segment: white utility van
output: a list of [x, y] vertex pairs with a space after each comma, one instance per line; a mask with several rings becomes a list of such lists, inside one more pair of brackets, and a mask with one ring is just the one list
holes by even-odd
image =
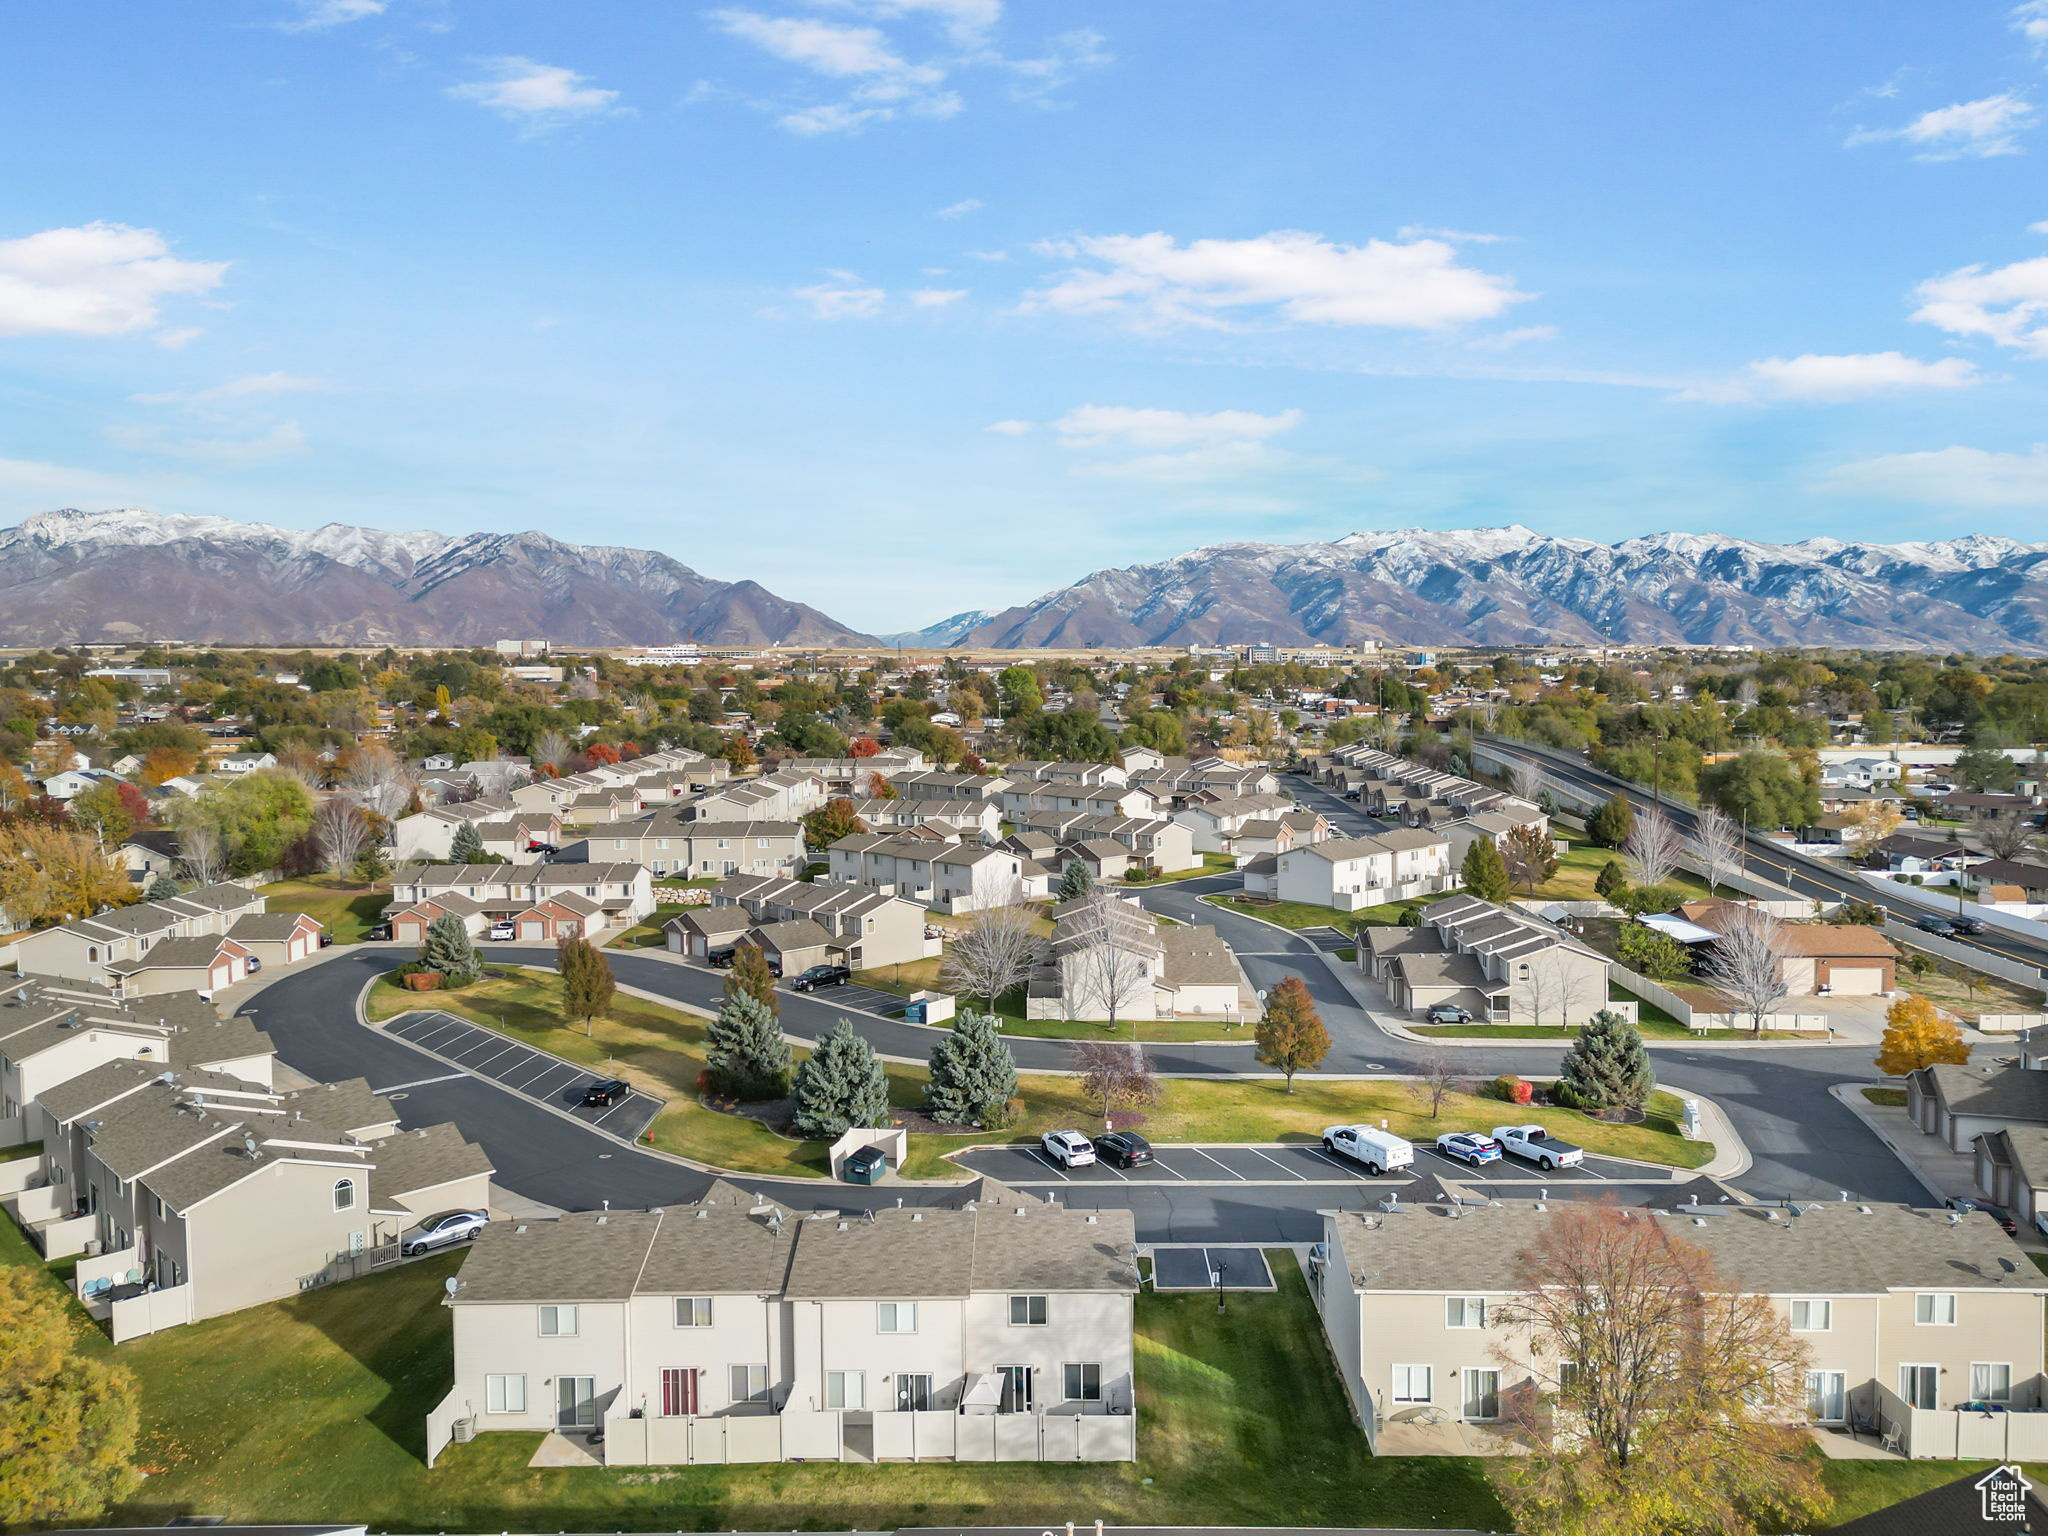
[[1410, 1142], [1385, 1130], [1365, 1124], [1329, 1126], [1322, 1132], [1322, 1146], [1326, 1152], [1347, 1157], [1364, 1165], [1368, 1173], [1376, 1174], [1413, 1164], [1414, 1148]]

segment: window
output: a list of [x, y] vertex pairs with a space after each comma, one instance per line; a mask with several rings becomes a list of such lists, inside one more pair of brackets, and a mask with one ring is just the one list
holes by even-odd
[[486, 1377], [486, 1412], [493, 1414], [517, 1414], [526, 1412], [526, 1377], [522, 1374], [503, 1375], [493, 1374]]
[[698, 1371], [691, 1368], [666, 1368], [660, 1374], [661, 1417], [694, 1416], [698, 1411]]
[[1462, 1371], [1462, 1389], [1461, 1416], [1468, 1420], [1492, 1420], [1498, 1418], [1499, 1370], [1491, 1368], [1468, 1368]]
[[897, 1405], [898, 1411], [929, 1411], [932, 1403], [932, 1376], [928, 1373], [900, 1373], [895, 1377]]
[[356, 1188], [354, 1179], [343, 1178], [335, 1183], [333, 1191], [333, 1207], [335, 1211], [346, 1211], [354, 1208], [356, 1197]]
[[1840, 1423], [1846, 1416], [1845, 1373], [1838, 1371], [1807, 1371], [1806, 1377], [1808, 1416], [1817, 1423]]
[[1995, 1402], [2009, 1402], [2011, 1394], [2011, 1368], [2008, 1363], [1971, 1363], [1969, 1396], [1972, 1401]]
[[1429, 1403], [1432, 1399], [1432, 1368], [1427, 1365], [1394, 1365], [1392, 1376], [1392, 1398], [1397, 1403]]
[[917, 1304], [913, 1302], [883, 1302], [878, 1304], [878, 1331], [887, 1334], [915, 1334], [918, 1329]]
[[864, 1373], [849, 1371], [827, 1371], [825, 1380], [827, 1409], [860, 1409], [865, 1407]]
[[1931, 1364], [1904, 1364], [1899, 1367], [1899, 1396], [1911, 1407], [1930, 1410], [1936, 1408], [1939, 1368]]
[[1101, 1368], [1099, 1363], [1086, 1362], [1082, 1363], [1067, 1363], [1063, 1365], [1063, 1399], [1067, 1401], [1087, 1402], [1101, 1400]]
[[1792, 1299], [1790, 1306], [1790, 1325], [1793, 1332], [1825, 1332], [1831, 1330], [1831, 1299], [1805, 1299]]
[[707, 1297], [677, 1297], [674, 1302], [674, 1326], [681, 1328], [707, 1328], [712, 1326], [712, 1299]]
[[574, 1305], [544, 1305], [538, 1308], [539, 1320], [539, 1331], [542, 1336], [575, 1336], [578, 1332], [578, 1308]]
[[771, 840], [767, 838], [756, 838], [756, 848], [765, 850], [771, 847]]
[[734, 1404], [771, 1401], [767, 1365], [731, 1365], [729, 1369], [729, 1396]]
[[1047, 1321], [1047, 1298], [1042, 1295], [1016, 1295], [1010, 1297], [1010, 1326], [1044, 1326]]
[[1485, 1300], [1479, 1297], [1446, 1297], [1445, 1327], [1453, 1329], [1479, 1329], [1485, 1326]]
[[1576, 1361], [1559, 1361], [1557, 1369], [1557, 1383], [1559, 1395], [1567, 1398], [1578, 1385], [1581, 1378], [1581, 1368]]
[[1922, 1293], [1915, 1296], [1915, 1323], [1926, 1325], [1954, 1325], [1956, 1321], [1956, 1296], [1952, 1293]]
[[1029, 1412], [1032, 1405], [1032, 1368], [1027, 1365], [1008, 1365], [996, 1367], [1002, 1382], [1002, 1393], [999, 1405], [999, 1413]]

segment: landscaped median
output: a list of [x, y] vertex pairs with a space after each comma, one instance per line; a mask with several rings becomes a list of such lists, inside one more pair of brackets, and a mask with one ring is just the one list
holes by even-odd
[[[668, 1102], [645, 1136], [655, 1148], [732, 1172], [826, 1177], [827, 1144], [783, 1138], [752, 1117], [713, 1110], [698, 1102], [706, 1030], [703, 1018], [623, 992], [588, 1034], [562, 1022], [559, 979], [550, 971], [495, 967], [488, 978], [461, 990], [413, 994], [382, 977], [365, 995], [366, 1016], [379, 1021], [416, 1008], [444, 1010], [570, 1060], [612, 1071]], [[1669, 1093], [1654, 1096], [1643, 1124], [1618, 1126], [1559, 1108], [1528, 1109], [1471, 1093], [1452, 1092], [1435, 1119], [1407, 1082], [1303, 1077], [1290, 1095], [1281, 1081], [1263, 1078], [1163, 1079], [1161, 1100], [1144, 1113], [1142, 1131], [1157, 1144], [1314, 1141], [1329, 1123], [1385, 1120], [1395, 1133], [1420, 1141], [1453, 1129], [1486, 1129], [1505, 1120], [1541, 1122], [1594, 1153], [1684, 1168], [1700, 1166], [1714, 1156], [1711, 1144], [1685, 1140], [1678, 1130], [1679, 1101]], [[1047, 1129], [1094, 1127], [1101, 1116], [1070, 1076], [1027, 1072], [1020, 1081], [1024, 1118], [1006, 1133], [912, 1134], [903, 1174], [911, 1178], [958, 1178], [946, 1154], [993, 1142], [1032, 1142]], [[889, 1064], [891, 1103], [912, 1111], [923, 1102], [927, 1073], [920, 1067]]]

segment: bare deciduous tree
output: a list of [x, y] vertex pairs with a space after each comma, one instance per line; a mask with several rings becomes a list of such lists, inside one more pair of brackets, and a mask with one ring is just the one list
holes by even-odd
[[368, 826], [362, 813], [354, 803], [342, 794], [334, 794], [321, 804], [314, 814], [314, 832], [320, 848], [323, 866], [332, 876], [343, 877], [354, 869], [368, 837]]
[[1539, 1024], [1578, 1024], [1605, 1000], [1594, 984], [1594, 972], [1588, 965], [1576, 964], [1557, 953], [1533, 961], [1524, 995], [1527, 999], [1527, 1017], [1522, 1021]]
[[1985, 850], [1995, 858], [2007, 860], [2018, 860], [2041, 847], [2042, 841], [2039, 833], [2023, 817], [2019, 810], [2000, 811], [1981, 825], [1981, 837]]
[[1744, 906], [1730, 908], [1726, 919], [1719, 923], [1720, 936], [1710, 947], [1700, 973], [1712, 989], [1730, 1004], [1732, 1011], [1748, 1015], [1754, 1030], [1761, 1032], [1764, 1020], [1790, 992], [1783, 964], [1790, 951], [1783, 923], [1764, 909]]
[[574, 755], [574, 747], [563, 733], [551, 730], [542, 733], [535, 742], [532, 756], [535, 762], [559, 772], [564, 769]]
[[1028, 981], [1045, 952], [1045, 940], [1034, 930], [1035, 916], [1023, 904], [1021, 886], [1008, 893], [1001, 905], [983, 907], [972, 914], [965, 930], [952, 937], [940, 967], [940, 978], [961, 993], [986, 999], [989, 1013], [996, 1013], [997, 999], [1005, 992]]
[[470, 776], [477, 787], [480, 798], [497, 799], [504, 797], [514, 788], [526, 781], [529, 776], [521, 765], [500, 758], [476, 763]]
[[1701, 809], [1695, 817], [1694, 832], [1689, 844], [1690, 851], [1706, 875], [1711, 893], [1725, 877], [1739, 867], [1742, 847], [1742, 831], [1736, 820], [1717, 808], [1708, 806]]
[[1652, 807], [1637, 815], [1622, 849], [1636, 872], [1636, 883], [1647, 888], [1662, 885], [1677, 871], [1685, 848], [1684, 840], [1674, 823], [1660, 808]]
[[[1530, 1454], [1501, 1457], [1492, 1478], [1520, 1531], [1543, 1536], [1609, 1531], [1689, 1531], [1749, 1536], [1762, 1518], [1774, 1529], [1804, 1529], [1829, 1503], [1804, 1431], [1807, 1353], [1768, 1298], [1743, 1294], [1717, 1272], [1708, 1254], [1648, 1213], [1585, 1201], [1561, 1206], [1515, 1262], [1516, 1294], [1490, 1308], [1486, 1323], [1504, 1336], [1496, 1355], [1504, 1378], [1521, 1378], [1502, 1393], [1501, 1412]], [[1729, 1212], [1716, 1221], [1750, 1220]]]
[[187, 878], [203, 885], [215, 883], [223, 876], [226, 866], [226, 853], [218, 831], [212, 825], [194, 818], [179, 827], [179, 859]]
[[1461, 1079], [1455, 1068], [1451, 1053], [1441, 1046], [1434, 1046], [1424, 1058], [1418, 1075], [1410, 1084], [1410, 1090], [1417, 1100], [1426, 1105], [1431, 1120], [1438, 1118], [1444, 1103], [1458, 1089]]
[[1109, 889], [1098, 888], [1070, 903], [1058, 923], [1053, 948], [1062, 973], [1062, 994], [1068, 1018], [1086, 1017], [1091, 1011], [1101, 1011], [1112, 1029], [1141, 987], [1147, 986], [1160, 948], [1151, 916]]
[[388, 820], [398, 815], [411, 799], [415, 784], [408, 766], [387, 746], [373, 742], [357, 749], [341, 782], [359, 808]]
[[1076, 1045], [1071, 1057], [1084, 1094], [1101, 1106], [1105, 1127], [1111, 1129], [1114, 1113], [1121, 1109], [1135, 1110], [1156, 1102], [1162, 1089], [1142, 1050], [1137, 1045], [1108, 1041], [1089, 1041]]
[[1537, 802], [1544, 789], [1544, 774], [1539, 764], [1525, 758], [1517, 758], [1512, 761], [1508, 774], [1511, 791], [1517, 797], [1533, 804]]

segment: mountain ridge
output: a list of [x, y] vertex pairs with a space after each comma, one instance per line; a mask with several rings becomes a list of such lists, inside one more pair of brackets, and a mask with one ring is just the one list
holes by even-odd
[[756, 582], [711, 579], [662, 553], [629, 547], [567, 544], [541, 532], [446, 534], [395, 532], [333, 522], [313, 530], [129, 508], [94, 513], [71, 509], [36, 514], [0, 532], [0, 644], [157, 639], [204, 643], [486, 645], [501, 637], [538, 634], [567, 645], [632, 645], [688, 640], [717, 645], [860, 645], [870, 638], [807, 606], [780, 597]]
[[1658, 533], [1607, 543], [1509, 527], [1370, 531], [1296, 545], [1246, 540], [1204, 546], [1165, 560], [1099, 571], [967, 629], [954, 644], [990, 648], [1086, 648], [1228, 643], [1337, 644], [1743, 643], [1771, 646], [1827, 645], [2048, 652], [2048, 546], [1977, 533], [1945, 541], [1882, 544], [1822, 538], [1779, 545], [1717, 534]]

